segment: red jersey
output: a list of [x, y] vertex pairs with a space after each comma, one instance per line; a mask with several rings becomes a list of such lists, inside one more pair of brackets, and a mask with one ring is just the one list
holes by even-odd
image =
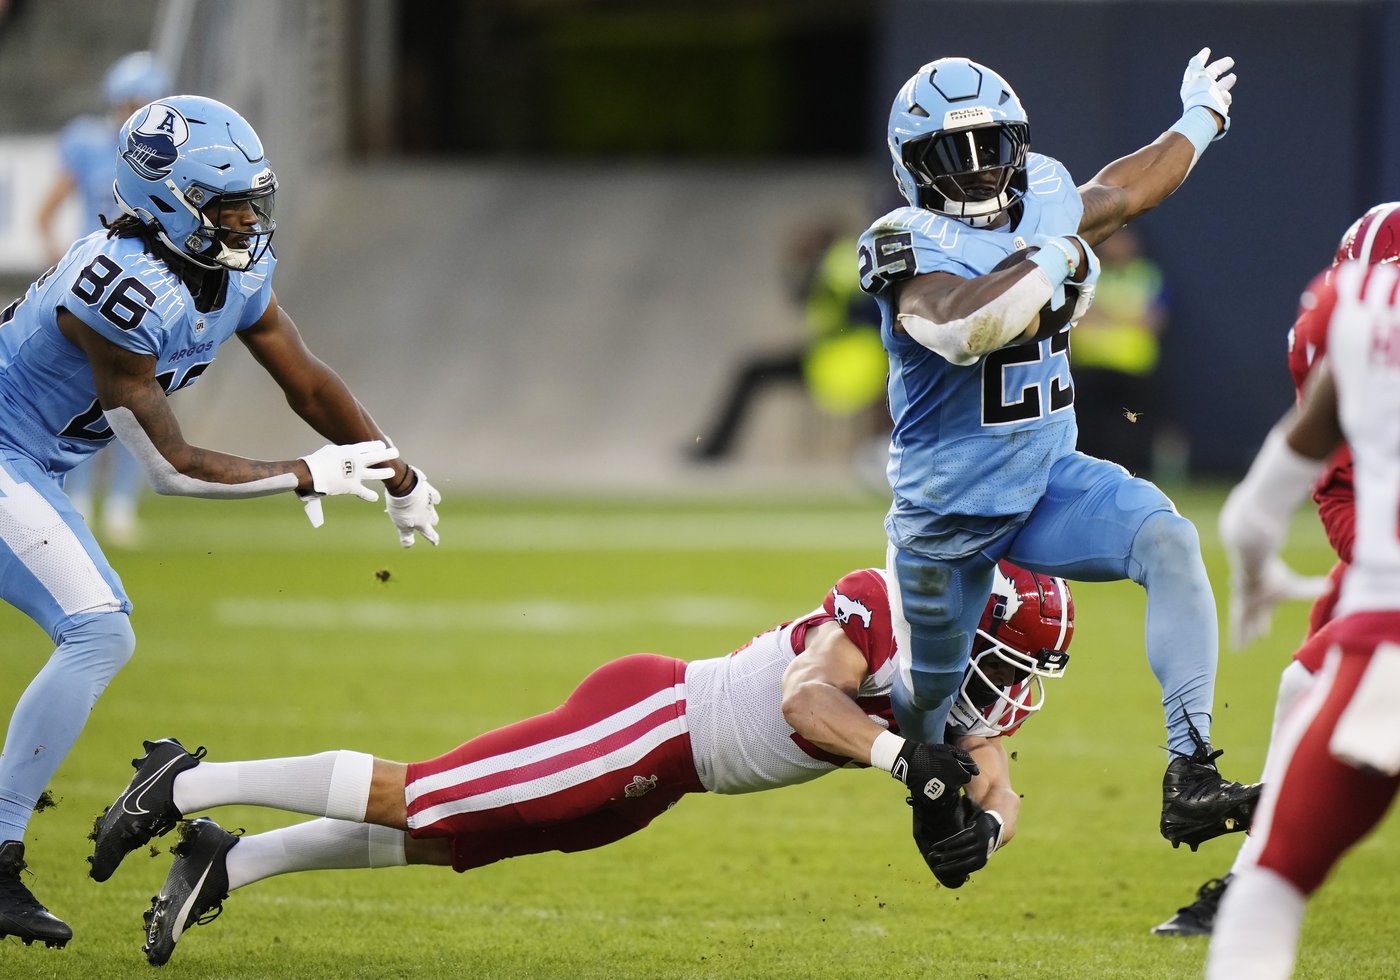
[[[1289, 336], [1288, 363], [1299, 401], [1313, 366], [1326, 354], [1329, 323], [1336, 305], [1336, 292], [1332, 268], [1314, 278], [1302, 295], [1297, 318]], [[1343, 445], [1333, 456], [1326, 471], [1313, 487], [1313, 494], [1329, 542], [1344, 563], [1351, 563], [1355, 529], [1353, 464], [1350, 447]]]

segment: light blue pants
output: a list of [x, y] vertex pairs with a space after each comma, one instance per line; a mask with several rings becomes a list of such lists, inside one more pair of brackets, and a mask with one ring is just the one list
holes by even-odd
[[919, 554], [916, 546], [894, 549], [893, 566], [911, 633], [910, 671], [897, 675], [893, 694], [900, 730], [924, 741], [941, 741], [946, 718], [966, 667], [975, 631], [990, 593], [995, 562], [1003, 557], [1024, 568], [1077, 581], [1133, 580], [1147, 591], [1145, 645], [1148, 662], [1161, 688], [1170, 750], [1189, 754], [1193, 749], [1188, 722], [1209, 739], [1218, 646], [1216, 608], [1194, 526], [1176, 512], [1169, 499], [1150, 482], [1131, 476], [1119, 465], [1074, 452], [1053, 464], [1045, 493], [1025, 521], [1002, 532], [965, 557], [936, 559]]

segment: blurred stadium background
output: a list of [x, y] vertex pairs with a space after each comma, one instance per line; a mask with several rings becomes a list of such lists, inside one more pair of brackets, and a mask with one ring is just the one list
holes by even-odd
[[[859, 227], [897, 202], [882, 137], [891, 93], [920, 64], [938, 55], [967, 54], [1001, 70], [1029, 107], [1035, 148], [1062, 159], [1081, 182], [1104, 162], [1151, 139], [1176, 117], [1180, 68], [1202, 44], [1236, 56], [1241, 79], [1233, 128], [1171, 202], [1140, 224], [1171, 285], [1172, 317], [1161, 364], [1165, 416], [1181, 436], [1191, 475], [1235, 474], [1290, 396], [1282, 349], [1298, 293], [1352, 218], [1374, 202], [1400, 196], [1400, 85], [1400, 67], [1384, 55], [1400, 37], [1400, 4], [1383, 0], [1239, 0], [1235, 2], [1002, 0], [510, 0], [417, 4], [401, 0], [7, 0], [0, 44], [0, 277], [14, 294], [38, 271], [31, 240], [34, 181], [48, 179], [44, 151], [63, 120], [97, 106], [102, 72], [123, 51], [152, 46], [175, 68], [179, 87], [230, 102], [260, 130], [281, 180], [278, 291], [317, 351], [342, 371], [408, 453], [450, 488], [693, 488], [768, 480], [836, 488], [852, 485], [847, 429], [814, 410], [798, 389], [763, 399], [731, 467], [686, 467], [680, 449], [700, 431], [744, 354], [802, 336], [799, 312], [784, 293], [782, 253], [795, 227], [830, 215]], [[262, 456], [306, 450], [309, 438], [245, 357], [227, 355], [177, 408], [196, 441]]]

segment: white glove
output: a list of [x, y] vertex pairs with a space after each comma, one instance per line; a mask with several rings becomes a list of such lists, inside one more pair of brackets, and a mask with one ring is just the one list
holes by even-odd
[[1240, 649], [1271, 632], [1273, 609], [1281, 600], [1316, 599], [1327, 586], [1326, 576], [1304, 576], [1297, 573], [1275, 555], [1266, 560], [1256, 574], [1248, 577], [1238, 567], [1233, 575], [1229, 607], [1229, 629], [1232, 647]]
[[1184, 111], [1196, 106], [1202, 106], [1216, 112], [1224, 120], [1219, 133], [1215, 138], [1219, 139], [1228, 129], [1230, 124], [1229, 111], [1232, 100], [1231, 90], [1236, 81], [1236, 74], [1226, 74], [1234, 65], [1234, 58], [1226, 57], [1207, 64], [1211, 48], [1205, 47], [1189, 61], [1184, 73], [1181, 91], [1181, 97]]
[[386, 479], [393, 476], [393, 470], [386, 466], [375, 466], [399, 457], [399, 450], [377, 440], [348, 445], [328, 445], [307, 456], [300, 457], [310, 469], [314, 493], [322, 496], [329, 495], [353, 494], [369, 502], [377, 501], [378, 494], [363, 484], [368, 479]]
[[415, 542], [415, 531], [435, 546], [439, 544], [439, 534], [433, 529], [439, 520], [435, 505], [441, 502], [441, 494], [429, 484], [421, 470], [410, 466], [418, 481], [409, 493], [398, 498], [386, 492], [386, 511], [398, 530], [401, 544], [405, 548], [412, 547]]

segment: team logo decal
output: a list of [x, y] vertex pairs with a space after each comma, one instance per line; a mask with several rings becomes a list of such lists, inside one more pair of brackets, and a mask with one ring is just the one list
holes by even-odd
[[173, 107], [157, 102], [147, 108], [143, 119], [128, 135], [122, 158], [145, 180], [161, 180], [170, 174], [178, 155], [178, 148], [189, 139], [190, 133], [188, 121]]
[[624, 793], [627, 798], [638, 798], [647, 794], [655, 788], [659, 778], [653, 775], [649, 777], [639, 776], [634, 776], [630, 783], [625, 787]]
[[994, 571], [992, 594], [995, 598], [993, 606], [993, 615], [996, 620], [1003, 622], [1012, 618], [1023, 604], [1016, 586], [1002, 571], [999, 565]]
[[867, 630], [871, 627], [872, 613], [869, 607], [862, 602], [847, 596], [833, 589], [833, 609], [836, 620], [843, 625], [847, 624], [853, 617], [860, 619], [863, 625]]

